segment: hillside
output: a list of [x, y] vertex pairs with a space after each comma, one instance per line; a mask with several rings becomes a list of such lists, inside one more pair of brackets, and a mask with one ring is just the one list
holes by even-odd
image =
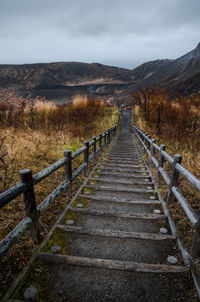
[[200, 72], [200, 42], [195, 49], [177, 59], [170, 62], [166, 68], [163, 68], [156, 73], [149, 77], [148, 80], [144, 79], [143, 85], [153, 85], [165, 87], [170, 87], [174, 86], [179, 83], [186, 80], [191, 77]]
[[113, 78], [117, 74], [126, 71], [126, 69], [116, 67], [108, 66], [101, 64], [96, 63], [88, 64], [89, 63], [69, 62], [65, 63], [63, 62], [57, 63], [45, 63], [35, 64], [13, 65], [0, 65], [0, 87], [20, 86], [31, 87], [36, 87], [45, 88], [59, 85], [63, 85], [68, 82], [76, 82], [88, 80], [93, 80], [99, 78]]
[[73, 96], [77, 94], [86, 94], [90, 97], [100, 97], [109, 103], [120, 103], [129, 101], [131, 93], [141, 87], [150, 87], [154, 86], [168, 88], [174, 93], [179, 93], [185, 95], [198, 92], [200, 86], [199, 82], [200, 66], [200, 42], [195, 49], [177, 59], [171, 60], [167, 59], [163, 60], [158, 60], [147, 62], [131, 70], [125, 68], [121, 68], [95, 63], [67, 62], [49, 63], [14, 65], [0, 65], [0, 87], [13, 88], [17, 90], [18, 94], [23, 96], [32, 95], [33, 97], [42, 96], [57, 103], [67, 103], [71, 102]]

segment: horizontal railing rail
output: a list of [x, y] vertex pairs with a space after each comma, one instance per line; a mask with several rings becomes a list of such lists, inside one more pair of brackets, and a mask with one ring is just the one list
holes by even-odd
[[[178, 188], [180, 184], [179, 176], [181, 175], [192, 187], [198, 191], [200, 191], [200, 180], [183, 166], [181, 164], [181, 155], [177, 154], [173, 157], [168, 154], [165, 150], [165, 145], [158, 146], [155, 139], [153, 139], [148, 135], [141, 129], [134, 124], [134, 113], [133, 116], [133, 121], [132, 126], [133, 130], [145, 153], [148, 158], [149, 162], [149, 168], [152, 169], [154, 165], [156, 169], [156, 182], [159, 184], [160, 175], [168, 187], [167, 196], [165, 202], [166, 206], [176, 200], [178, 201], [189, 221], [194, 229], [194, 235], [192, 239], [192, 244], [189, 252], [185, 247], [181, 239], [177, 234], [174, 222], [170, 224], [172, 228], [174, 233], [177, 237], [179, 246], [185, 263], [187, 265], [191, 268], [192, 276], [199, 296], [200, 298], [200, 285], [199, 278], [196, 274], [194, 268], [194, 263], [193, 258], [200, 258], [200, 218], [191, 206], [184, 195]], [[164, 167], [164, 161], [168, 162], [169, 166], [171, 169], [171, 175], [168, 175]], [[159, 152], [156, 160], [155, 152]], [[166, 213], [169, 213], [168, 209]]]
[[[173, 174], [180, 174], [196, 189], [200, 192], [200, 180], [184, 167], [180, 163], [176, 163], [176, 159], [177, 155], [173, 158], [165, 151], [163, 150], [162, 145], [160, 147], [156, 144], [138, 127], [133, 124], [133, 128], [138, 139], [143, 147], [144, 147], [145, 151], [150, 158], [150, 161], [154, 163], [154, 165], [157, 169], [157, 179], [160, 173], [161, 177], [162, 176], [169, 188], [171, 184], [170, 190], [179, 202], [188, 218], [194, 226], [199, 220], [199, 218], [190, 205], [186, 206], [186, 201], [184, 197], [177, 187], [178, 181], [178, 175]], [[167, 174], [163, 167], [163, 159], [170, 163], [174, 169], [174, 173], [172, 173], [171, 177]], [[145, 140], [155, 149], [160, 152], [160, 158], [162, 158], [162, 162], [157, 161], [155, 157], [152, 154], [151, 150], [149, 149]], [[168, 195], [167, 202], [170, 203], [174, 197], [168, 191]], [[191, 217], [196, 217], [194, 223], [194, 219], [191, 219]]]
[[[29, 169], [20, 170], [20, 175], [21, 180], [22, 181], [0, 194], [0, 208], [2, 208], [23, 193], [23, 195], [26, 213], [26, 217], [22, 219], [19, 223], [0, 243], [0, 257], [6, 254], [6, 253], [13, 245], [20, 236], [30, 227], [32, 235], [39, 243], [42, 239], [40, 233], [39, 223], [38, 219], [41, 212], [45, 211], [54, 200], [67, 188], [72, 194], [72, 183], [83, 170], [86, 177], [88, 174], [89, 163], [93, 160], [95, 163], [96, 157], [105, 147], [109, 145], [112, 139], [115, 135], [119, 125], [120, 115], [119, 113], [117, 124], [105, 131], [97, 137], [93, 137], [90, 142], [86, 141], [84, 142], [84, 146], [73, 153], [69, 150], [67, 150], [63, 153], [65, 157], [61, 159], [32, 176], [32, 171]], [[62, 167], [65, 167], [65, 180], [52, 192], [38, 205], [36, 203], [36, 199], [34, 190], [34, 186]], [[84, 155], [83, 163], [72, 173], [72, 161], [82, 154]], [[91, 149], [92, 146], [92, 153]]]

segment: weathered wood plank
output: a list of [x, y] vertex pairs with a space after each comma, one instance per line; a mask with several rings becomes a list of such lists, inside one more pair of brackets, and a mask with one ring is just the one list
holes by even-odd
[[[130, 178], [135, 178], [133, 179], [138, 178], [138, 179], [141, 178], [151, 178], [151, 176], [150, 176], [148, 171], [144, 172], [145, 175], [138, 175], [130, 173], [120, 173], [120, 178], [124, 177], [127, 178], [127, 177]], [[99, 175], [106, 175], [119, 177], [119, 173], [118, 172], [107, 170], [109, 171], [106, 171], [98, 172]], [[97, 169], [98, 171], [98, 168]]]
[[19, 183], [14, 186], [10, 188], [4, 192], [0, 194], [0, 208], [4, 207], [7, 204], [12, 200], [18, 196], [22, 193], [23, 193], [26, 187], [26, 185], [21, 182]]
[[87, 215], [100, 216], [115, 217], [119, 218], [138, 219], [148, 219], [153, 220], [166, 219], [166, 217], [165, 215], [155, 214], [147, 214], [145, 213], [141, 214], [137, 214], [121, 213], [108, 210], [100, 210], [94, 209], [78, 208], [70, 207], [70, 210], [76, 213]]
[[117, 164], [117, 167], [122, 168], [131, 168], [140, 169], [147, 170], [147, 167], [143, 165], [125, 164], [127, 163], [122, 164], [118, 163], [115, 164], [115, 163], [104, 162], [104, 166], [109, 167], [116, 167]]
[[27, 217], [26, 217], [22, 220], [21, 220], [19, 224], [0, 242], [0, 259], [6, 253], [23, 233], [32, 225], [32, 221], [31, 218]]
[[83, 147], [74, 152], [71, 157], [73, 158], [71, 159], [74, 159], [83, 153], [84, 153], [85, 149], [86, 151], [86, 146]]
[[143, 170], [145, 171], [141, 170], [132, 168], [125, 168], [111, 167], [113, 168], [109, 167], [98, 167], [98, 170], [109, 171], [115, 171], [122, 172], [137, 173], [142, 173], [147, 172], [147, 170]]
[[108, 187], [101, 185], [103, 186], [97, 185], [88, 185], [87, 183], [86, 187], [89, 188], [97, 190], [103, 190], [108, 191], [121, 192], [138, 193], [155, 193], [155, 190], [150, 190], [152, 189], [146, 190], [142, 189], [138, 189], [123, 187], [118, 187], [112, 186]]
[[50, 204], [62, 193], [60, 192], [63, 192], [66, 187], [69, 186], [69, 182], [65, 180], [65, 181], [60, 184], [54, 191], [49, 194], [47, 198], [46, 198], [37, 206], [37, 210], [41, 212], [42, 212], [47, 209]]
[[111, 237], [118, 238], [138, 239], [145, 240], [154, 240], [159, 241], [168, 240], [172, 240], [176, 239], [176, 237], [172, 235], [164, 235], [158, 234], [131, 232], [121, 231], [117, 230], [97, 229], [89, 229], [85, 227], [68, 226], [64, 225], [58, 225], [57, 228], [64, 231], [69, 232], [81, 234], [85, 234], [93, 236]]
[[183, 266], [176, 266], [156, 264], [152, 264], [132, 262], [115, 260], [101, 259], [95, 258], [79, 257], [67, 255], [43, 253], [39, 253], [38, 257], [45, 262], [50, 263], [57, 263], [64, 264], [81, 266], [90, 267], [94, 267], [104, 269], [117, 270], [137, 272], [154, 273], [182, 273], [189, 272], [187, 268]]
[[[91, 178], [91, 181], [99, 181], [105, 183], [115, 184], [130, 185], [144, 185], [149, 186], [154, 184], [152, 182], [148, 182], [147, 184], [147, 182], [137, 181], [138, 180], [133, 181], [123, 180], [107, 179], [100, 177], [96, 178]], [[118, 178], [121, 178], [121, 176], [118, 176]]]
[[62, 158], [62, 159], [56, 162], [44, 169], [39, 172], [33, 176], [34, 185], [38, 183], [42, 180], [44, 179], [63, 166], [66, 162], [66, 158]]
[[79, 194], [79, 197], [88, 199], [103, 202], [101, 201], [108, 202], [112, 202], [128, 204], [140, 204], [145, 205], [149, 204], [153, 205], [162, 204], [162, 202], [158, 200], [133, 200], [135, 201], [128, 200], [125, 198], [120, 198], [107, 196], [89, 195]]

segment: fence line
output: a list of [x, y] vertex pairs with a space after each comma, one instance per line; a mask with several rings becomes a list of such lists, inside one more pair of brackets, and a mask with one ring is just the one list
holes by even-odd
[[[200, 298], [200, 284], [197, 276], [194, 269], [193, 260], [195, 258], [200, 258], [200, 219], [191, 206], [178, 187], [179, 185], [179, 176], [182, 175], [193, 188], [200, 192], [200, 180], [194, 175], [184, 167], [181, 164], [181, 155], [177, 154], [172, 158], [165, 150], [165, 145], [157, 146], [155, 139], [153, 139], [148, 135], [141, 129], [134, 124], [134, 112], [132, 120], [133, 120], [132, 127], [134, 132], [144, 151], [149, 159], [149, 165], [150, 171], [154, 166], [156, 169], [156, 181], [159, 185], [159, 178], [162, 177], [168, 187], [168, 191], [166, 199], [166, 206], [176, 200], [178, 201], [188, 219], [194, 228], [194, 234], [190, 251], [187, 250], [180, 239], [176, 234], [181, 252], [184, 259], [185, 264], [190, 266], [195, 285]], [[168, 162], [171, 167], [171, 173], [169, 176], [163, 167], [164, 161]], [[158, 152], [158, 161], [155, 157], [156, 152]], [[172, 229], [176, 230], [175, 225]]]
[[[23, 197], [26, 211], [26, 217], [20, 221], [18, 225], [0, 242], [0, 257], [2, 257], [13, 245], [20, 236], [30, 227], [33, 238], [39, 242], [42, 240], [40, 233], [38, 218], [41, 212], [45, 211], [52, 202], [67, 188], [72, 195], [72, 183], [83, 170], [86, 177], [88, 174], [88, 168], [91, 161], [96, 161], [96, 157], [105, 147], [109, 145], [116, 132], [119, 125], [120, 112], [118, 116], [117, 124], [105, 131], [97, 137], [93, 137], [91, 142], [85, 141], [83, 147], [73, 153], [69, 150], [64, 151], [64, 157], [58, 161], [40, 171], [36, 174], [32, 176], [32, 171], [29, 169], [20, 170], [20, 176], [21, 182], [17, 184], [0, 194], [0, 208], [2, 208], [14, 199], [23, 193]], [[36, 205], [36, 201], [34, 189], [34, 186], [46, 178], [61, 167], [65, 167], [65, 180], [52, 192], [38, 205]], [[72, 174], [72, 160], [84, 153], [84, 161]], [[91, 146], [93, 151], [90, 153]]]

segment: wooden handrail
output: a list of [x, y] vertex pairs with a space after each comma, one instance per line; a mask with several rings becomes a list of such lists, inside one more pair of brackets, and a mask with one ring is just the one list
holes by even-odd
[[[141, 129], [134, 124], [134, 112], [133, 115], [133, 121], [132, 126], [133, 130], [141, 145], [144, 149], [146, 153], [149, 157], [149, 167], [150, 171], [153, 163], [157, 170], [157, 181], [158, 183], [160, 174], [169, 188], [167, 196], [166, 203], [165, 203], [161, 194], [159, 192], [158, 194], [163, 201], [165, 212], [168, 216], [170, 225], [173, 233], [177, 238], [178, 245], [180, 249], [185, 265], [190, 267], [195, 286], [200, 298], [200, 285], [199, 278], [196, 274], [193, 263], [192, 258], [200, 258], [200, 219], [186, 199], [183, 195], [178, 188], [178, 180], [179, 174], [183, 176], [197, 191], [200, 191], [200, 179], [199, 179], [184, 167], [181, 164], [181, 155], [175, 155], [173, 159], [165, 150], [165, 145], [158, 146], [153, 139], [149, 138]], [[175, 198], [178, 201], [187, 217], [190, 222], [195, 230], [190, 251], [187, 250], [182, 241], [177, 234], [175, 224], [171, 216], [167, 207], [169, 203], [174, 201]], [[166, 160], [171, 166], [171, 176], [168, 175], [163, 167], [163, 161]], [[159, 153], [159, 160], [156, 159], [154, 155], [156, 149]], [[148, 143], [151, 147], [151, 149], [148, 148]]]
[[[200, 191], [200, 180], [194, 175], [179, 163], [180, 161], [180, 156], [176, 154], [173, 159], [164, 149], [164, 145], [159, 146], [151, 139], [139, 128], [133, 124], [132, 126], [137, 138], [142, 146], [144, 148], [150, 159], [150, 162], [153, 163], [157, 170], [157, 181], [160, 174], [169, 188], [168, 195], [166, 202], [168, 203], [172, 202], [174, 198], [178, 201], [185, 213], [192, 225], [199, 228], [199, 216], [197, 215], [181, 192], [179, 191], [178, 186], [178, 174], [181, 174], [196, 190]], [[169, 162], [172, 168], [172, 172], [171, 176], [168, 175], [163, 167], [163, 162], [164, 158], [168, 162]], [[148, 143], [154, 147], [159, 153], [159, 159], [158, 162], [148, 147]]]
[[[71, 154], [70, 150], [65, 151], [65, 157], [40, 171], [32, 176], [32, 173], [30, 169], [21, 170], [21, 182], [17, 184], [0, 194], [0, 208], [2, 208], [14, 199], [23, 193], [27, 216], [0, 242], [0, 257], [6, 254], [6, 253], [16, 241], [27, 229], [31, 227], [32, 233], [39, 242], [41, 238], [40, 235], [38, 219], [40, 213], [46, 210], [53, 201], [67, 188], [71, 187], [72, 183], [83, 170], [86, 177], [88, 172], [88, 166], [91, 161], [96, 159], [96, 155], [111, 142], [111, 140], [115, 135], [119, 122], [119, 116], [118, 119], [117, 124], [105, 131], [96, 138], [89, 142], [85, 142], [83, 147]], [[34, 186], [46, 178], [54, 172], [65, 165], [66, 179], [37, 206], [36, 205], [34, 190]], [[84, 154], [84, 162], [72, 173], [71, 165], [74, 159], [82, 154]], [[89, 153], [90, 147], [92, 147], [92, 153], [90, 156]]]

